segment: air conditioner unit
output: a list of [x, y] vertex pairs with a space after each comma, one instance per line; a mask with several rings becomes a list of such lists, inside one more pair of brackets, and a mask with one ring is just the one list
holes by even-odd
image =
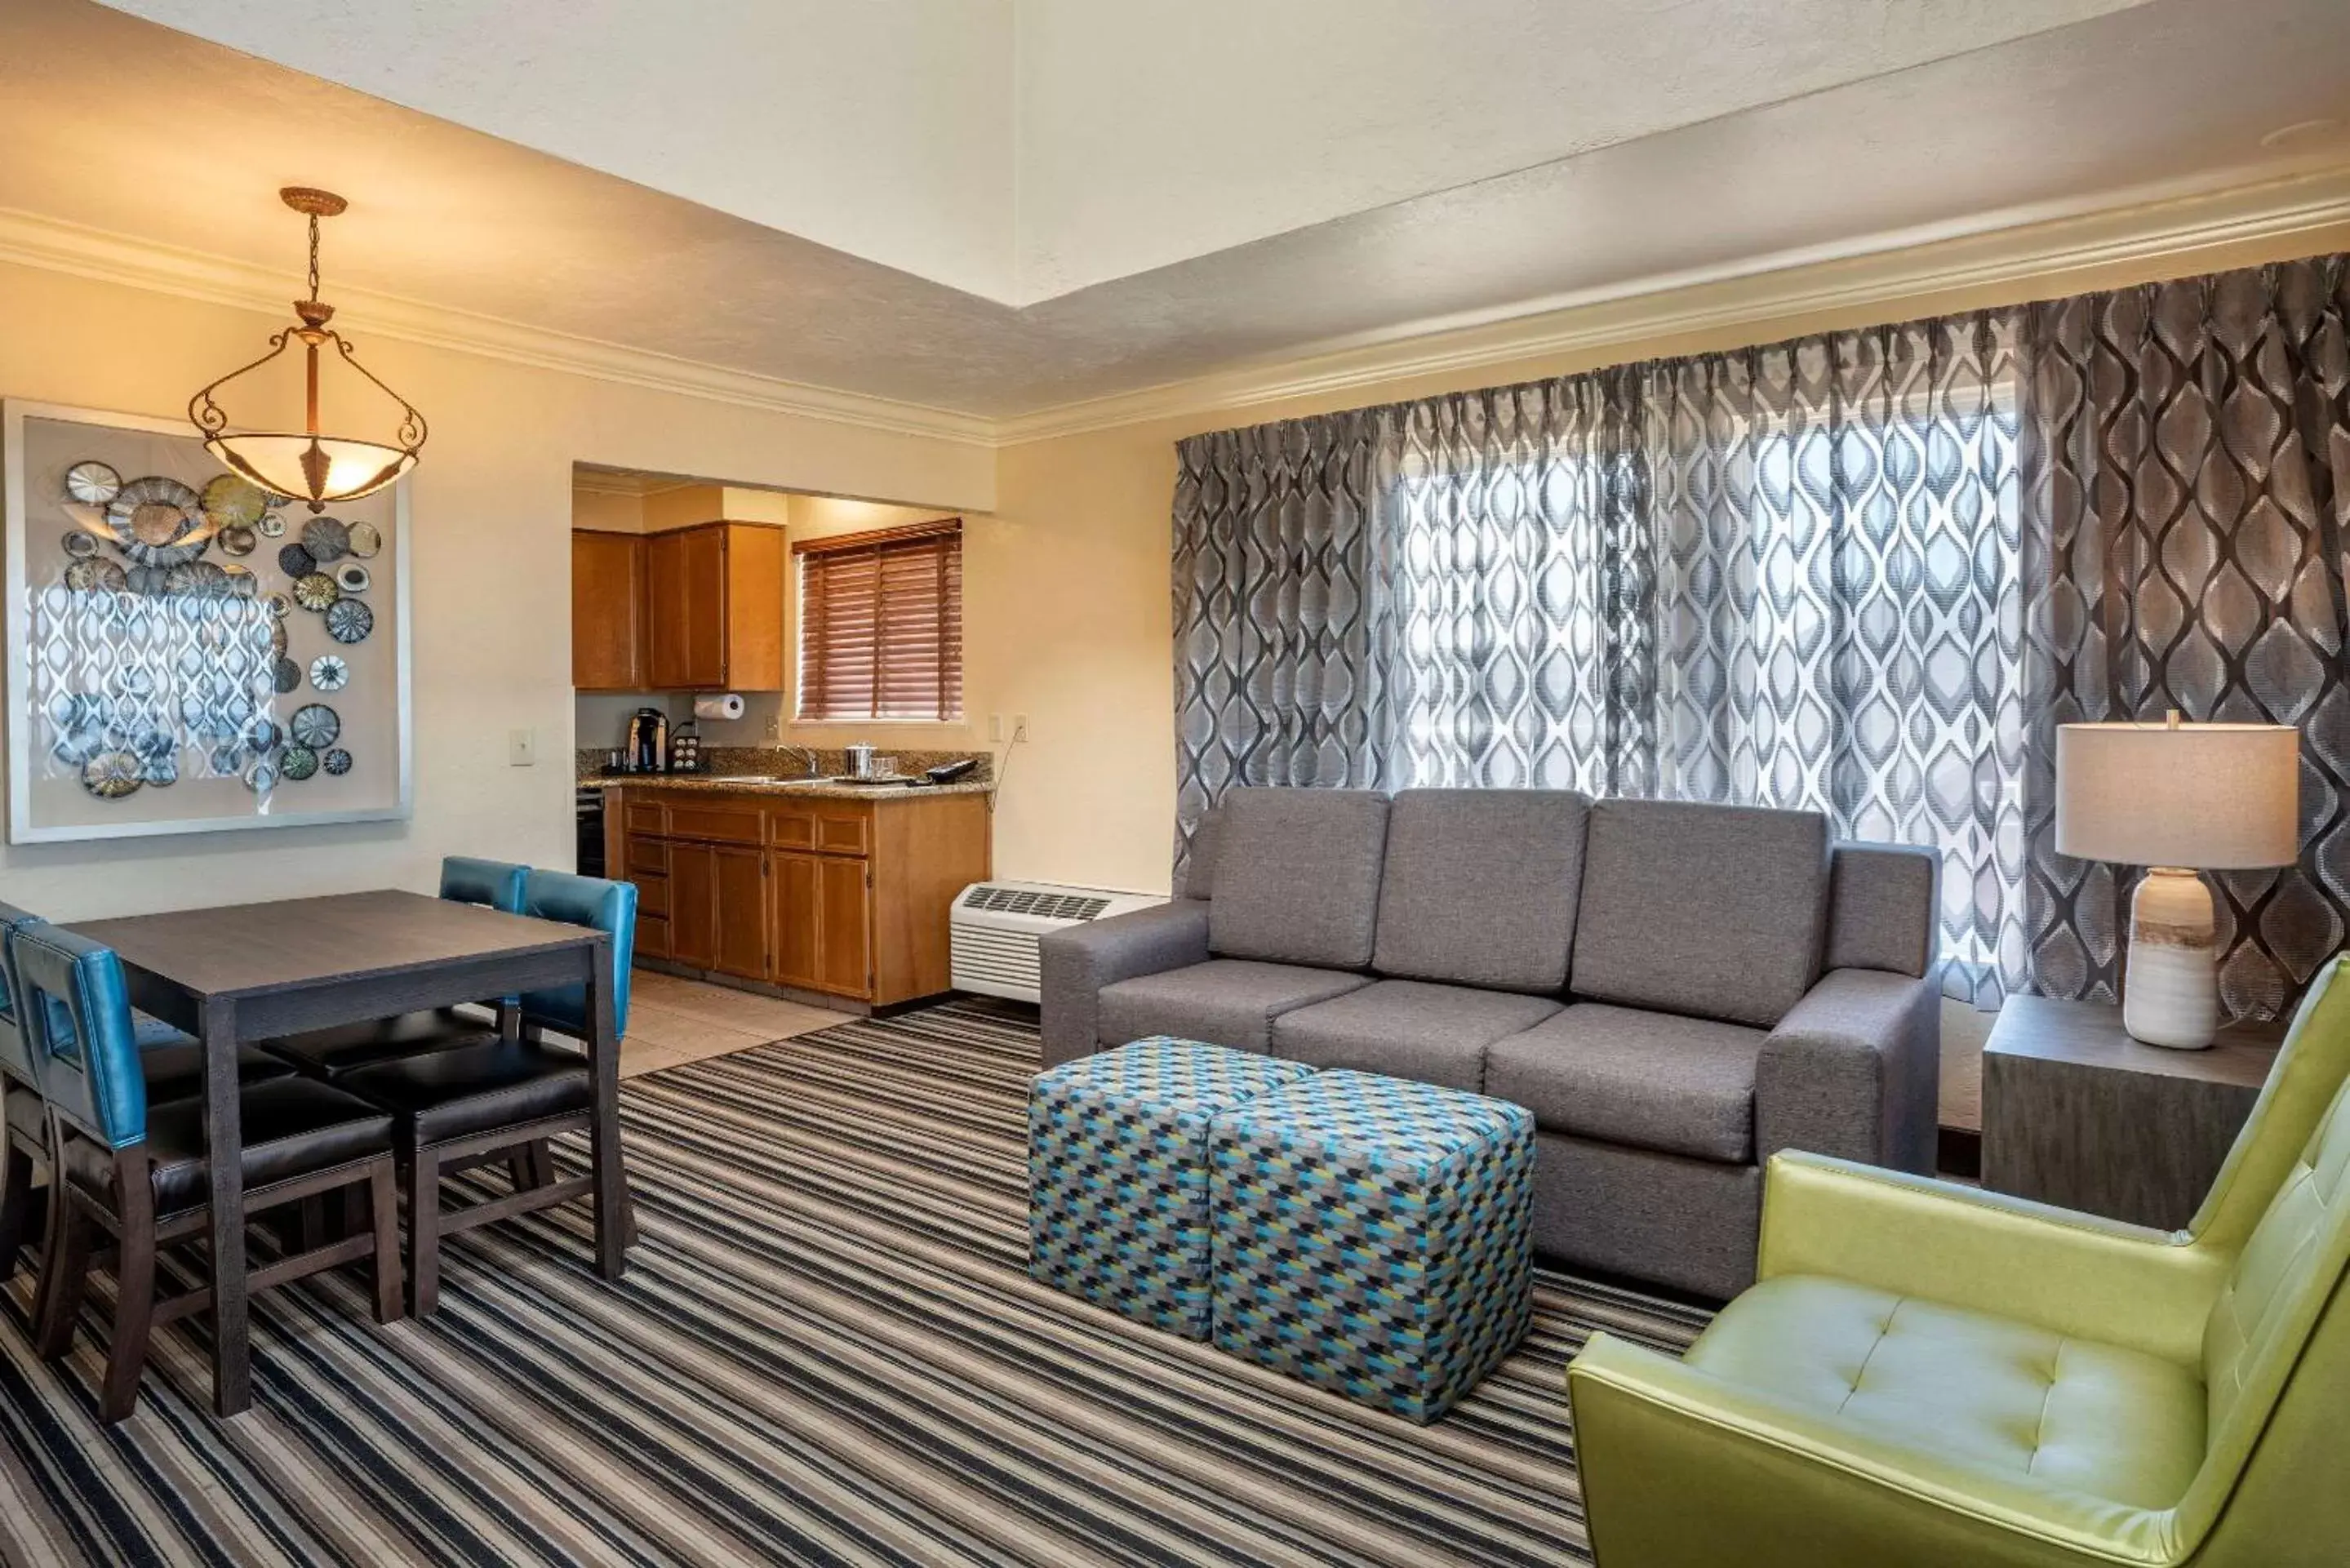
[[1038, 940], [1049, 932], [1167, 902], [1163, 897], [1066, 886], [1007, 881], [987, 881], [971, 885], [957, 898], [951, 912], [951, 983], [958, 990], [1035, 1002], [1040, 999]]

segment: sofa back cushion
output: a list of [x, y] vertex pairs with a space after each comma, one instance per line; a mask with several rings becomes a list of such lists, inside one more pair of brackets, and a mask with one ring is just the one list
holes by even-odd
[[1819, 973], [1829, 887], [1825, 818], [1815, 813], [1662, 801], [1609, 799], [1591, 807], [1572, 964], [1573, 988], [1577, 997], [1767, 1027], [1773, 1026], [1808, 990]]
[[1309, 788], [1243, 788], [1226, 795], [1218, 819], [1210, 919], [1210, 949], [1219, 956], [1346, 969], [1366, 969], [1372, 958], [1388, 813], [1388, 799], [1371, 791]]
[[1570, 791], [1507, 789], [1424, 789], [1401, 792], [1391, 804], [1373, 966], [1387, 975], [1518, 992], [1556, 992], [1565, 985], [1583, 866], [1587, 800]]

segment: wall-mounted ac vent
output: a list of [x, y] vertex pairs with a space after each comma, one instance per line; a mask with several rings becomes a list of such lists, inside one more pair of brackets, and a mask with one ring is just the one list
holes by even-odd
[[1040, 1000], [1038, 940], [1050, 931], [1164, 903], [1164, 898], [1063, 886], [990, 880], [970, 886], [957, 899], [951, 912], [951, 980], [956, 989], [1030, 1002]]

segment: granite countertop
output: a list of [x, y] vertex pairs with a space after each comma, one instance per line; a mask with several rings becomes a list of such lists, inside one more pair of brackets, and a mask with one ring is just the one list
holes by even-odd
[[946, 795], [987, 794], [993, 786], [988, 781], [968, 779], [943, 785], [910, 786], [901, 784], [864, 785], [790, 778], [743, 778], [701, 774], [649, 774], [601, 775], [580, 782], [607, 788], [633, 787], [706, 793], [798, 796], [816, 798], [884, 802]]

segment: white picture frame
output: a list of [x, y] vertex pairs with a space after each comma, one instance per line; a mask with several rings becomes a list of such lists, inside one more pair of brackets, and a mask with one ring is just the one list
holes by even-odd
[[[227, 773], [206, 771], [233, 750], [170, 726], [147, 731], [154, 745], [175, 741], [172, 778], [119, 798], [97, 797], [68, 774], [47, 732], [55, 727], [40, 688], [70, 680], [59, 669], [78, 655], [59, 647], [56, 562], [63, 547], [47, 541], [75, 531], [66, 495], [39, 488], [61, 442], [79, 437], [102, 462], [110, 449], [169, 457], [132, 465], [150, 472], [171, 467], [191, 484], [201, 472], [225, 472], [187, 421], [20, 400], [0, 400], [0, 502], [5, 507], [8, 841], [17, 846], [410, 819], [413, 808], [411, 499], [405, 477], [384, 493], [339, 507], [388, 533], [363, 588], [375, 589], [380, 566], [390, 566], [391, 594], [369, 593], [380, 644], [354, 680], [361, 708], [333, 686], [338, 710], [353, 709], [349, 736], [367, 748], [367, 762], [330, 777], [322, 773], [257, 790]], [[291, 642], [293, 627], [323, 639], [305, 610], [287, 615], [289, 646], [281, 659], [301, 650], [304, 685], [265, 704], [301, 703], [314, 660]], [[298, 503], [282, 509], [290, 534], [297, 536], [309, 514]], [[179, 774], [180, 756], [196, 760], [196, 773]], [[170, 606], [177, 601], [160, 595], [139, 602]], [[267, 758], [241, 739], [246, 755]], [[277, 570], [274, 552], [262, 570]], [[349, 649], [356, 664], [364, 642]]]

